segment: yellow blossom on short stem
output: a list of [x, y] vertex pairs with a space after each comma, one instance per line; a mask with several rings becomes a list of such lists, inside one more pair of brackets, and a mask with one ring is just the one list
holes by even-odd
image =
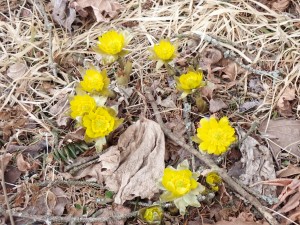
[[139, 217], [144, 221], [149, 224], [154, 225], [162, 224], [161, 223], [161, 221], [163, 217], [163, 209], [158, 205], [154, 205], [152, 206], [140, 209], [139, 212]]
[[219, 155], [227, 151], [230, 145], [236, 141], [235, 132], [234, 128], [231, 126], [227, 117], [222, 117], [218, 122], [216, 118], [212, 117], [208, 119], [203, 117], [200, 121], [200, 126], [197, 130], [197, 135], [193, 137], [193, 141], [199, 143], [199, 149], [210, 154]]
[[183, 92], [181, 96], [181, 98], [184, 98], [185, 97], [189, 94], [193, 92], [197, 89], [204, 86], [205, 84], [205, 82], [203, 80], [203, 74], [202, 70], [195, 70], [191, 68], [189, 68], [187, 73], [183, 74], [178, 78], [179, 77], [175, 77], [176, 83], [176, 88], [179, 90]]
[[84, 115], [82, 121], [83, 127], [87, 128], [86, 129], [86, 140], [96, 139], [98, 138], [102, 138], [108, 135], [113, 131], [124, 121], [116, 117], [116, 113], [113, 109], [106, 107], [99, 107], [94, 110], [89, 112], [89, 113]]
[[164, 64], [166, 65], [170, 62], [176, 57], [177, 53], [177, 46], [166, 39], [163, 39], [159, 41], [159, 43], [154, 45], [150, 50], [152, 54], [152, 55], [150, 58], [157, 61], [156, 69], [157, 69], [161, 68]]
[[110, 64], [114, 62], [120, 57], [124, 57], [129, 51], [124, 49], [128, 44], [130, 41], [132, 37], [127, 31], [118, 32], [115, 30], [111, 30], [106, 32], [99, 37], [98, 36], [98, 41], [97, 46], [93, 47], [93, 50], [98, 53], [102, 56], [102, 62], [105, 64]]
[[110, 91], [109, 92], [108, 88], [110, 81], [110, 79], [108, 78], [106, 70], [99, 71], [94, 67], [89, 68], [91, 69], [86, 70], [84, 76], [83, 74], [83, 79], [80, 83], [80, 85], [81, 89], [87, 92], [94, 94], [100, 94], [104, 96], [105, 96], [109, 95]]
[[220, 176], [215, 172], [211, 172], [206, 175], [206, 183], [210, 186], [213, 191], [217, 191], [219, 190], [219, 186], [222, 182], [222, 180]]
[[192, 206], [199, 207], [200, 205], [199, 200], [198, 202], [197, 196], [205, 190], [205, 189], [201, 184], [197, 182], [199, 175], [198, 173], [194, 173], [189, 170], [189, 165], [186, 159], [185, 161], [178, 165], [177, 169], [173, 168], [174, 167], [169, 167], [164, 170], [164, 173], [160, 184], [160, 188], [164, 190], [164, 192], [160, 197], [161, 201], [164, 202], [174, 201], [175, 206], [180, 210], [180, 214], [184, 215], [187, 206]]
[[74, 98], [70, 101], [71, 117], [71, 118], [76, 119], [91, 111], [93, 111], [96, 107], [96, 101], [91, 96], [87, 95], [77, 95], [73, 97]]

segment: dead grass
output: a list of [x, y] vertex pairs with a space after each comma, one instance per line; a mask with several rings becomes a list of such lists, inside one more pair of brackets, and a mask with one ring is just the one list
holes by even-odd
[[[223, 47], [235, 53], [237, 58], [245, 64], [251, 64], [253, 68], [269, 71], [281, 70], [281, 76], [273, 79], [269, 77], [251, 74], [247, 71], [237, 78], [237, 84], [227, 89], [227, 81], [223, 79], [220, 88], [215, 91], [215, 96], [223, 96], [226, 101], [232, 103], [231, 99], [253, 99], [253, 95], [248, 94], [247, 87], [249, 80], [255, 77], [265, 85], [266, 94], [256, 96], [264, 102], [256, 110], [246, 114], [241, 114], [235, 109], [230, 108], [221, 113], [228, 115], [240, 124], [249, 124], [255, 120], [261, 121], [266, 118], [270, 119], [276, 110], [276, 104], [286, 87], [294, 87], [296, 91], [296, 97], [297, 103], [293, 106], [294, 118], [300, 119], [299, 114], [299, 106], [300, 87], [299, 83], [300, 69], [300, 45], [299, 12], [296, 7], [293, 14], [286, 12], [277, 12], [254, 0], [211, 1], [185, 0], [178, 1], [168, 0], [155, 1], [121, 0], [120, 3], [126, 7], [117, 18], [108, 23], [92, 23], [90, 19], [74, 25], [74, 30], [72, 34], [57, 26], [53, 28], [52, 52], [54, 61], [57, 65], [58, 76], [54, 76], [48, 62], [49, 46], [49, 35], [45, 28], [43, 19], [35, 5], [28, 3], [16, 9], [11, 7], [8, 14], [1, 10], [0, 36], [0, 113], [17, 107], [26, 114], [28, 121], [24, 127], [16, 127], [12, 132], [21, 146], [28, 133], [34, 139], [46, 134], [51, 147], [58, 143], [56, 132], [62, 133], [69, 132], [62, 127], [58, 128], [56, 124], [59, 115], [66, 112], [64, 107], [52, 115], [50, 110], [60, 99], [65, 99], [65, 106], [69, 95], [74, 94], [74, 88], [80, 77], [79, 73], [77, 68], [90, 62], [103, 68], [99, 63], [99, 57], [91, 48], [100, 34], [112, 28], [124, 30], [123, 22], [137, 22], [136, 26], [127, 29], [135, 36], [128, 47], [131, 51], [127, 57], [133, 60], [133, 68], [132, 79], [129, 86], [135, 87], [136, 92], [124, 108], [128, 117], [136, 117], [146, 113], [148, 117], [152, 117], [143, 96], [145, 87], [155, 84], [162, 88], [172, 91], [167, 82], [167, 73], [163, 68], [160, 72], [155, 71], [153, 62], [148, 60], [148, 47], [156, 43], [159, 39], [168, 37], [173, 41], [177, 41], [181, 52], [180, 56], [191, 60], [197, 53], [200, 57], [204, 50], [209, 44], [202, 39], [194, 48], [190, 46], [190, 40], [186, 38], [178, 38], [183, 35], [191, 35], [199, 31], [216, 38], [221, 41]], [[7, 76], [7, 71], [14, 63], [21, 63], [27, 65], [27, 70], [12, 79]], [[182, 104], [177, 100], [177, 108], [173, 109], [161, 110], [167, 121], [170, 115], [182, 114]], [[199, 113], [190, 112], [194, 119], [199, 119]], [[0, 119], [0, 124], [4, 126], [6, 122]], [[110, 77], [115, 68], [109, 69]], [[52, 8], [46, 4], [47, 11]], [[18, 119], [12, 115], [11, 120]], [[52, 167], [46, 166], [50, 172]], [[300, 2], [292, 1], [296, 5]]]

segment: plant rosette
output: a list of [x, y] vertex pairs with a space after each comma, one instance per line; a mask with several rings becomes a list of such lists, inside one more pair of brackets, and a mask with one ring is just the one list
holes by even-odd
[[173, 201], [175, 205], [179, 210], [181, 215], [184, 215], [186, 211], [186, 207], [189, 206], [200, 207], [200, 204], [197, 198], [197, 196], [204, 192], [205, 188], [204, 186], [197, 182], [197, 180], [200, 175], [199, 173], [194, 173], [189, 170], [189, 165], [187, 160], [185, 160], [178, 165], [176, 169], [170, 166], [165, 169], [162, 179], [159, 183], [159, 187], [164, 191], [160, 198], [161, 202], [169, 202]]

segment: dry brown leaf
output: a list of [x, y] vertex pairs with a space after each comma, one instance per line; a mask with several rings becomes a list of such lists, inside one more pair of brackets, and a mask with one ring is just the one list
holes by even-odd
[[292, 165], [291, 163], [290, 165], [289, 165], [283, 169], [280, 170], [276, 172], [277, 176], [277, 177], [281, 178], [282, 177], [287, 177], [300, 174], [300, 167]]
[[242, 104], [239, 108], [239, 112], [244, 112], [254, 108], [262, 104], [262, 101], [256, 100], [252, 101], [247, 101]]
[[18, 78], [20, 78], [27, 72], [28, 68], [26, 64], [22, 63], [16, 63], [12, 65], [11, 65], [8, 70], [7, 73], [7, 77], [8, 75], [11, 79], [16, 80]]
[[239, 65], [231, 60], [227, 59], [223, 59], [222, 58], [221, 65], [225, 68], [221, 71], [225, 73], [223, 76], [223, 78], [229, 79], [231, 81], [235, 81], [237, 76], [238, 75], [244, 72], [245, 70], [240, 67]]
[[[300, 121], [296, 120], [288, 119], [282, 119], [278, 120], [271, 120], [270, 119], [269, 124], [267, 120], [263, 122], [259, 128], [260, 133], [265, 137], [273, 150], [274, 157], [277, 158], [281, 152], [281, 148], [284, 149], [294, 155], [298, 157], [300, 157], [300, 150], [298, 146], [300, 142]], [[267, 131], [266, 129], [267, 126]]]
[[[259, 144], [255, 139], [250, 136], [248, 136], [243, 142], [240, 149], [242, 156], [241, 160], [244, 173], [239, 176], [239, 179], [244, 185], [249, 186], [258, 182], [273, 179], [276, 177], [275, 172], [272, 156], [268, 148]], [[261, 184], [255, 186], [251, 188], [257, 193], [268, 196], [275, 197], [276, 195], [276, 187], [264, 186]], [[246, 133], [241, 129], [236, 129], [240, 140]]]
[[[106, 218], [111, 217], [122, 214], [121, 215], [130, 213], [131, 211], [130, 209], [121, 205], [116, 205], [118, 206], [114, 207], [109, 206], [103, 209], [102, 213], [99, 216], [102, 218]], [[93, 225], [124, 225], [125, 221], [126, 223], [126, 217], [125, 219], [116, 221], [112, 221], [104, 222], [105, 223], [99, 222], [93, 223]]]
[[16, 160], [17, 168], [22, 172], [26, 172], [30, 170], [31, 169], [31, 165], [26, 161], [25, 161], [22, 153], [21, 153], [17, 155]]
[[107, 189], [116, 192], [115, 203], [120, 204], [127, 200], [130, 200], [138, 196], [142, 198], [151, 198], [154, 194], [158, 192], [157, 182], [162, 176], [164, 168], [165, 142], [164, 135], [159, 124], [153, 121], [143, 118], [138, 121], [127, 129], [119, 138], [118, 145], [110, 147], [105, 153], [100, 156], [98, 164], [86, 168], [78, 173], [75, 178], [78, 179], [85, 177], [92, 178], [89, 180], [97, 181], [100, 183], [104, 182]]
[[289, 6], [290, 4], [290, 0], [277, 0], [277, 1], [272, 3], [271, 8], [282, 12], [286, 10]]
[[213, 91], [218, 87], [213, 83], [208, 81], [206, 85], [200, 89], [201, 94], [204, 98], [205, 97], [210, 100], [211, 99], [213, 98]]
[[229, 107], [220, 99], [211, 99], [209, 102], [209, 111], [213, 113], [218, 112], [220, 110]]
[[74, 22], [76, 17], [76, 13], [75, 9], [68, 7], [69, 0], [51, 0], [51, 2], [53, 6], [53, 11], [52, 16], [55, 22], [64, 27], [69, 31], [73, 30], [72, 29], [71, 26], [73, 22]]
[[176, 105], [174, 101], [176, 100], [176, 97], [174, 93], [174, 95], [172, 94], [170, 95], [166, 98], [162, 100], [161, 101], [161, 97], [159, 96], [158, 96], [156, 101], [158, 105], [160, 105], [167, 108], [176, 108]]
[[65, 207], [70, 201], [67, 196], [65, 192], [60, 188], [59, 187], [55, 187], [51, 189], [51, 191], [56, 197], [56, 202], [55, 206], [52, 211], [55, 216], [59, 216], [63, 215], [65, 208]]
[[[3, 155], [0, 155], [0, 174], [2, 174], [2, 168], [5, 172], [5, 170], [8, 164], [12, 157], [12, 154], [8, 153], [4, 153]], [[0, 179], [2, 179], [1, 176]]]
[[204, 63], [208, 65], [212, 65], [218, 63], [223, 57], [223, 55], [221, 51], [217, 49], [213, 48], [206, 48], [201, 55], [202, 55], [203, 59], [202, 59]]
[[289, 117], [287, 116], [292, 116], [292, 107], [290, 103], [290, 101], [294, 100], [295, 98], [295, 88], [293, 88], [287, 87], [284, 91], [282, 95], [280, 97], [277, 103], [277, 107], [279, 112], [282, 116]]
[[69, 109], [68, 99], [68, 95], [66, 94], [65, 96], [60, 98], [57, 102], [57, 103], [50, 107], [49, 112], [56, 118], [56, 122], [59, 127], [64, 126], [66, 126], [70, 120], [70, 118], [67, 113]]
[[73, 2], [72, 2], [70, 6], [74, 8], [81, 16], [85, 17], [89, 15], [87, 11], [86, 10], [87, 6], [92, 8], [97, 21], [98, 22], [108, 22], [113, 18], [119, 13], [121, 9], [121, 5], [116, 1], [112, 0], [77, 0]]

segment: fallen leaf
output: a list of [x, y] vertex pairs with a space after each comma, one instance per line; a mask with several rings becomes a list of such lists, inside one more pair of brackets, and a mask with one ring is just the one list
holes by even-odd
[[271, 8], [282, 12], [286, 10], [289, 6], [290, 4], [290, 0], [277, 0], [277, 1], [272, 3]]
[[[273, 161], [272, 156], [268, 148], [262, 145], [252, 137], [248, 136], [242, 143], [240, 149], [242, 156], [240, 162], [242, 162], [242, 167], [245, 172], [239, 176], [239, 180], [246, 186], [250, 186], [258, 182], [273, 179], [277, 176], [275, 174], [275, 170]], [[276, 197], [276, 188], [267, 186], [263, 186], [262, 184], [258, 184], [251, 188], [254, 191], [259, 194], [264, 195], [271, 197]], [[237, 131], [240, 141], [245, 134], [245, 133], [240, 127]]]
[[69, 109], [68, 99], [68, 95], [66, 93], [66, 95], [58, 100], [54, 105], [50, 107], [49, 112], [56, 118], [56, 122], [59, 127], [66, 126], [70, 120], [71, 120], [69, 115], [67, 113]]
[[172, 95], [170, 95], [166, 98], [162, 100], [161, 101], [161, 97], [159, 96], [158, 96], [156, 101], [158, 105], [160, 105], [167, 108], [177, 108], [176, 103], [175, 105], [174, 99], [176, 99], [176, 96], [171, 94]]
[[300, 173], [300, 167], [292, 165], [291, 163], [290, 165], [289, 165], [286, 167], [276, 172], [277, 176], [277, 177], [281, 178], [282, 177], [287, 177], [295, 175], [299, 175]]
[[239, 112], [245, 112], [258, 106], [262, 104], [262, 101], [256, 100], [252, 101], [247, 101], [242, 104], [239, 108]]
[[299, 138], [300, 136], [300, 121], [296, 120], [288, 119], [281, 119], [279, 120], [269, 120], [269, 122], [266, 120], [260, 125], [259, 130], [261, 134], [265, 137], [268, 142], [273, 150], [274, 158], [278, 158], [281, 152], [281, 148], [297, 157], [300, 157], [300, 150], [298, 146], [300, 142]]
[[[4, 153], [3, 155], [0, 155], [0, 173], [1, 175], [3, 171], [2, 170], [3, 168], [4, 172], [8, 164], [12, 157], [12, 154], [8, 153]], [[2, 179], [1, 176], [0, 179]]]
[[220, 110], [229, 107], [220, 99], [211, 99], [209, 102], [209, 111], [213, 113], [220, 111]]
[[201, 94], [204, 98], [205, 97], [210, 100], [211, 99], [213, 98], [213, 91], [218, 87], [213, 83], [208, 81], [205, 86], [200, 89]]
[[282, 95], [280, 97], [277, 103], [277, 108], [279, 112], [282, 116], [289, 117], [287, 116], [292, 116], [292, 107], [290, 103], [290, 101], [294, 100], [295, 98], [295, 88], [293, 88], [287, 87], [284, 91]]
[[263, 85], [259, 79], [253, 78], [255, 79], [250, 79], [248, 86], [249, 86], [249, 90], [255, 93], [262, 93], [260, 92], [264, 91]]
[[231, 81], [237, 80], [236, 79], [237, 75], [238, 75], [244, 72], [245, 70], [238, 65], [238, 64], [233, 61], [229, 59], [222, 59], [221, 64], [224, 68], [222, 71], [224, 73], [225, 73], [222, 77], [230, 80]]
[[120, 11], [122, 7], [121, 6], [117, 1], [111, 0], [76, 0], [70, 4], [70, 7], [73, 7], [81, 16], [85, 17], [89, 15], [85, 8], [90, 7], [91, 7], [93, 11], [96, 18], [97, 22], [108, 22], [117, 15]]
[[53, 6], [53, 11], [52, 16], [54, 21], [65, 28], [69, 31], [72, 31], [71, 25], [75, 20], [76, 16], [76, 12], [75, 9], [68, 7], [69, 0], [51, 0], [51, 2]]
[[[113, 216], [120, 215], [128, 214], [132, 211], [130, 209], [121, 205], [117, 205], [116, 207], [109, 206], [103, 209], [101, 214], [99, 216], [102, 218], [115, 217]], [[105, 223], [99, 222], [93, 223], [93, 225], [124, 225], [126, 221], [126, 218], [122, 219], [124, 220], [113, 221], [103, 222]]]
[[12, 65], [11, 65], [8, 70], [7, 73], [7, 77], [8, 75], [11, 79], [15, 80], [22, 77], [27, 71], [28, 69], [27, 65], [23, 63], [16, 63]]
[[65, 192], [60, 188], [59, 187], [55, 187], [51, 189], [51, 191], [56, 197], [56, 202], [55, 206], [52, 211], [55, 216], [59, 216], [63, 215], [65, 208], [66, 205], [70, 203], [70, 201], [67, 196]]
[[202, 57], [203, 62], [208, 65], [212, 65], [218, 63], [223, 57], [223, 55], [221, 51], [217, 49], [213, 48], [209, 48], [211, 47], [207, 48], [203, 51], [201, 55]]
[[26, 172], [30, 170], [31, 169], [31, 165], [26, 161], [25, 161], [22, 153], [21, 153], [17, 155], [16, 160], [17, 168], [22, 172]]

